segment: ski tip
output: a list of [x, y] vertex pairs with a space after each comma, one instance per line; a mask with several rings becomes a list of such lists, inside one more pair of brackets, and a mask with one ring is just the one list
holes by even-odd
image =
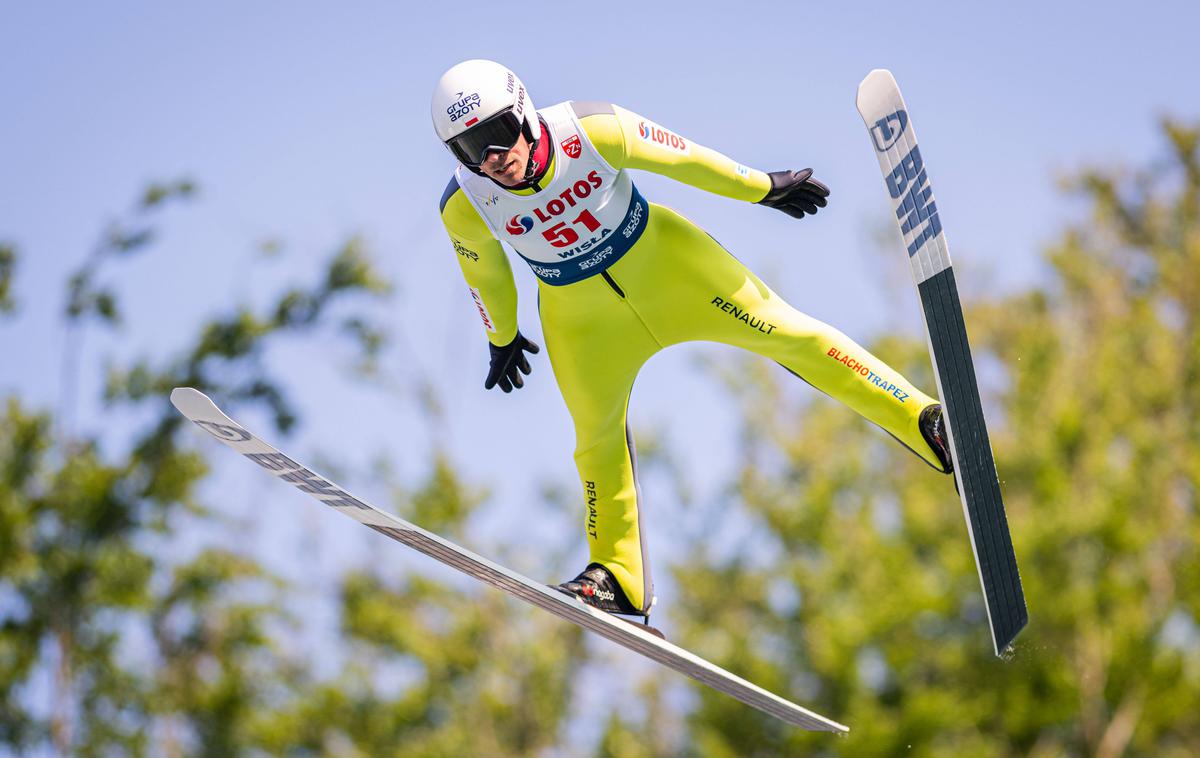
[[872, 70], [860, 83], [857, 91], [861, 94], [865, 88], [875, 87], [879, 85], [887, 85], [891, 87], [896, 87], [896, 81], [890, 70], [883, 68], [878, 68]]
[[904, 108], [904, 98], [900, 97], [900, 88], [892, 74], [887, 68], [876, 68], [858, 84], [858, 93], [854, 99], [854, 103], [868, 128], [874, 127], [879, 120]]
[[207, 396], [194, 388], [186, 387], [175, 387], [170, 394], [170, 401], [175, 408], [189, 418], [210, 408], [215, 406]]
[[175, 387], [170, 394], [170, 399], [172, 403], [178, 407], [179, 403], [195, 399], [197, 395], [204, 398], [203, 394], [191, 387]]
[[898, 108], [903, 108], [903, 103], [896, 80], [888, 69], [874, 69], [860, 82], [856, 95], [856, 105], [859, 112], [869, 127], [873, 126], [877, 120], [886, 114], [894, 112]]

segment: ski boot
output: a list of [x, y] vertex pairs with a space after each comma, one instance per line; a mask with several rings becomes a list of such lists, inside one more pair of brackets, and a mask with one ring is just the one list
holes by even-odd
[[626, 619], [619, 619], [664, 639], [664, 635], [657, 629], [649, 625], [649, 613], [633, 606], [611, 572], [599, 563], [591, 563], [574, 579], [557, 585], [553, 588], [563, 593], [577, 597], [585, 604], [607, 613], [641, 617], [644, 623], [636, 624]]
[[953, 462], [949, 447], [949, 441], [942, 413], [942, 406], [935, 403], [923, 409], [920, 414], [919, 421], [919, 427], [923, 437], [938, 457], [943, 473], [953, 473]]
[[923, 437], [936, 454], [942, 467], [942, 472], [953, 475], [956, 492], [959, 486], [954, 470], [949, 444], [949, 440], [940, 404], [932, 404], [921, 411], [919, 419], [919, 427]]

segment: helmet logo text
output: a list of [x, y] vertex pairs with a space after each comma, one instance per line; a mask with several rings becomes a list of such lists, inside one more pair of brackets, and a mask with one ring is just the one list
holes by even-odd
[[446, 111], [450, 117], [450, 121], [454, 122], [463, 117], [469, 114], [475, 109], [480, 107], [481, 99], [479, 93], [473, 93], [460, 99], [448, 107]]

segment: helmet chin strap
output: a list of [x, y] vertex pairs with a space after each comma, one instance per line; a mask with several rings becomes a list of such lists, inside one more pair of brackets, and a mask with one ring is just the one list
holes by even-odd
[[528, 183], [533, 180], [534, 176], [537, 174], [541, 167], [539, 163], [534, 158], [532, 154], [533, 149], [536, 149], [537, 143], [535, 142], [531, 150], [531, 154], [527, 161], [527, 167], [524, 176], [524, 181]]
[[541, 166], [535, 158], [538, 146], [542, 137], [543, 129], [540, 118], [537, 119], [538, 129], [538, 138], [531, 141], [524, 178], [525, 183], [531, 182], [536, 174], [540, 171]]

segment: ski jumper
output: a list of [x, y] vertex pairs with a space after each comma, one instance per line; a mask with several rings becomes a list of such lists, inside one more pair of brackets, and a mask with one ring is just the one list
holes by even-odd
[[794, 309], [704, 231], [669, 208], [645, 201], [625, 169], [645, 169], [726, 197], [749, 202], [761, 200], [771, 187], [769, 177], [613, 104], [575, 101], [540, 110], [544, 140], [550, 140], [552, 160], [536, 189], [509, 190], [460, 166], [441, 199], [441, 214], [490, 342], [507, 346], [516, 336], [516, 292], [502, 240], [527, 262], [539, 280], [540, 316], [550, 363], [576, 428], [575, 458], [585, 498], [584, 522], [591, 560], [611, 570], [633, 605], [647, 611], [654, 596], [641, 524], [635, 453], [626, 418], [629, 397], [641, 366], [659, 350], [681, 342], [703, 340], [738, 346], [765, 356], [878, 425], [939, 470], [940, 463], [917, 427], [920, 410], [936, 402], [841, 332]]

